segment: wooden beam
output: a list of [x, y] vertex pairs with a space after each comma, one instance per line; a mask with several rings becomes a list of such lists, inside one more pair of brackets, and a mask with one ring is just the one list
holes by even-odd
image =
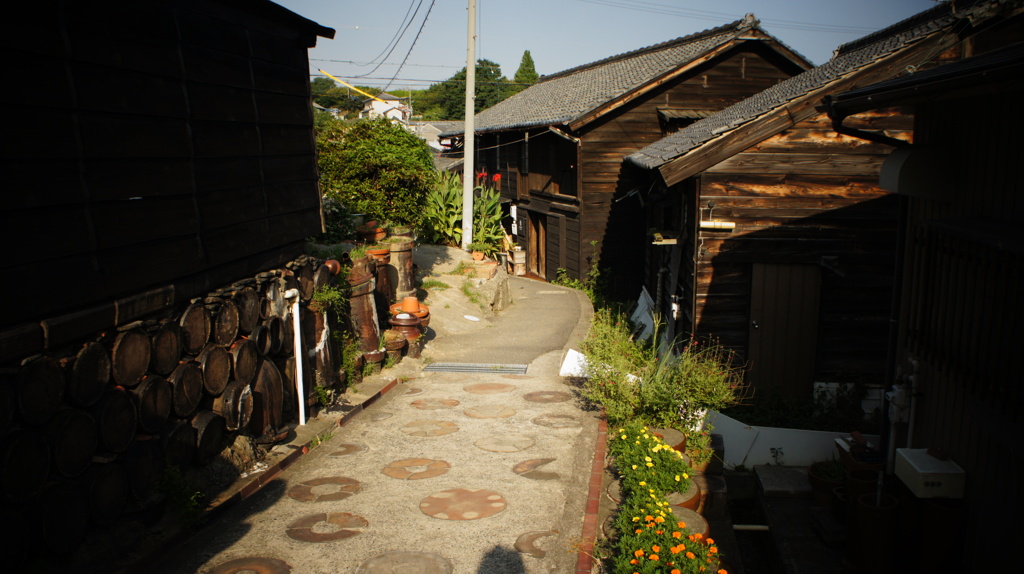
[[671, 186], [691, 176], [706, 170], [720, 162], [818, 113], [815, 108], [825, 95], [846, 91], [892, 77], [909, 65], [917, 64], [959, 42], [960, 37], [943, 30], [935, 33], [933, 38], [924, 39], [913, 45], [808, 93], [770, 112], [739, 126], [680, 156], [658, 168], [667, 185]]

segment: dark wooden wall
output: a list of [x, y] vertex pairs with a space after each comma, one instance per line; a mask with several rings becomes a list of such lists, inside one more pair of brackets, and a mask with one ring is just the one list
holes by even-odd
[[[946, 199], [911, 197], [909, 203], [899, 358], [904, 365], [910, 357], [918, 362], [919, 401], [911, 445], [915, 448], [937, 448], [947, 453], [966, 471], [968, 515], [955, 549], [1010, 548], [1019, 543], [1023, 532], [1019, 511], [1024, 503], [1020, 489], [1024, 469], [1024, 452], [1018, 442], [1024, 430], [1024, 380], [1019, 359], [1024, 346], [1024, 302], [1024, 243], [1021, 238], [1024, 205], [1024, 153], [1019, 132], [1024, 120], [1021, 107], [996, 105], [992, 102], [1018, 101], [1024, 94], [1020, 91], [917, 106], [917, 142], [949, 151], [947, 166], [937, 166], [952, 183], [954, 193]], [[969, 549], [969, 563], [978, 573], [1007, 564], [1005, 552], [977, 553]]]
[[[785, 62], [761, 42], [746, 42], [736, 49], [655, 90], [586, 126], [577, 135], [582, 142], [577, 151], [576, 144], [550, 132], [531, 130], [529, 144], [523, 143], [524, 131], [514, 131], [483, 135], [480, 147], [491, 147], [503, 142], [500, 153], [492, 151], [486, 159], [502, 173], [503, 195], [507, 200], [518, 202], [523, 209], [548, 215], [548, 279], [554, 278], [557, 265], [563, 267], [571, 278], [585, 277], [595, 254], [617, 269], [610, 274], [615, 275], [624, 267], [638, 289], [643, 267], [634, 254], [642, 246], [644, 230], [636, 225], [643, 219], [639, 206], [621, 205], [625, 211], [616, 223], [609, 222], [614, 199], [630, 188], [632, 182], [622, 174], [622, 158], [665, 136], [658, 117], [658, 108], [718, 110], [765, 89], [799, 71], [795, 64]], [[614, 236], [610, 253], [604, 251], [606, 233]], [[523, 145], [529, 150], [528, 169], [522, 168]]]
[[7, 123], [1, 164], [5, 174], [2, 243], [8, 248], [0, 266], [9, 284], [23, 280], [32, 294], [5, 311], [0, 327], [36, 320], [187, 278], [196, 293], [178, 293], [186, 297], [262, 268], [283, 264], [301, 252], [303, 239], [321, 229], [307, 66], [307, 47], [315, 44], [315, 28], [284, 17], [268, 17], [262, 12], [280, 8], [265, 1], [237, 11], [230, 2], [164, 1], [68, 3], [57, 11], [47, 3], [20, 6], [15, 27], [0, 40], [9, 75], [15, 79], [0, 97], [0, 106]]
[[[891, 305], [898, 218], [898, 200], [877, 186], [879, 167], [892, 148], [833, 133], [828, 119], [822, 115], [801, 123], [717, 165], [670, 191], [671, 211], [688, 202], [696, 220], [720, 220], [736, 224], [732, 231], [701, 230], [694, 236], [695, 221], [678, 230], [680, 248], [687, 251], [671, 262], [672, 288], [683, 306], [677, 334], [713, 337], [746, 359], [752, 324], [754, 265], [790, 266], [794, 273], [808, 266], [820, 269], [820, 300], [817, 323], [816, 349], [808, 367], [818, 381], [841, 375], [866, 374], [883, 382]], [[912, 118], [893, 109], [857, 115], [847, 121], [848, 126], [883, 131], [893, 137], [911, 139]], [[656, 201], [650, 209], [652, 214], [664, 211], [666, 203]], [[807, 380], [805, 399], [811, 398], [811, 380]], [[696, 268], [696, 277], [686, 270], [689, 264]], [[666, 248], [651, 246], [651, 252]]]
[[[800, 71], [791, 65], [783, 67], [762, 44], [752, 42], [746, 44], [631, 103], [585, 127], [581, 135], [583, 142], [581, 150], [582, 182], [581, 245], [588, 246], [595, 240], [608, 277], [614, 284], [610, 288], [621, 297], [635, 298], [642, 279], [642, 263], [635, 254], [648, 242], [645, 229], [638, 225], [643, 216], [642, 207], [633, 199], [613, 203], [638, 185], [623, 167], [622, 158], [666, 136], [658, 116], [658, 108], [670, 108], [717, 111], [759, 92]], [[570, 272], [585, 275], [589, 267], [583, 266]]]

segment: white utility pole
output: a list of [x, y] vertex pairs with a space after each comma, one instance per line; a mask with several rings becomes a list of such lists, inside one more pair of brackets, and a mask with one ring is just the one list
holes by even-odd
[[466, 79], [464, 144], [463, 190], [462, 247], [467, 250], [469, 245], [473, 240], [473, 192], [475, 185], [475, 127], [474, 123], [475, 105], [475, 88], [476, 0], [469, 0], [468, 9], [467, 52]]

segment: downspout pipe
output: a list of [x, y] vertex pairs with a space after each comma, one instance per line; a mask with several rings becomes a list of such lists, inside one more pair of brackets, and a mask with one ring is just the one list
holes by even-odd
[[299, 304], [300, 298], [298, 289], [293, 288], [286, 291], [284, 295], [286, 299], [292, 299], [292, 314], [294, 337], [295, 378], [296, 382], [298, 401], [298, 415], [299, 425], [303, 427], [306, 423], [305, 408], [305, 397], [302, 349], [301, 340], [301, 327], [299, 311]]
[[834, 101], [831, 95], [826, 95], [823, 99], [828, 117], [832, 120], [832, 127], [834, 131], [843, 135], [874, 142], [899, 148], [907, 147], [911, 146], [910, 142], [896, 138], [889, 137], [884, 134], [851, 128], [843, 125], [843, 121], [846, 119], [847, 115], [835, 109], [834, 105]]

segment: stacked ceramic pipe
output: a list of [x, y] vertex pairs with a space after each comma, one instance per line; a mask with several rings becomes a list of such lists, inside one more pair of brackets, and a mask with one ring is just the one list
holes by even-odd
[[[294, 288], [307, 303], [316, 288], [333, 281], [330, 268], [304, 256], [286, 266], [232, 284], [151, 319], [118, 326], [97, 334], [73, 350], [28, 358], [0, 373], [0, 426], [7, 431], [0, 445], [0, 475], [5, 497], [0, 512], [17, 524], [38, 524], [48, 548], [65, 553], [77, 547], [90, 525], [107, 526], [127, 511], [147, 509], [161, 499], [159, 485], [169, 465], [184, 469], [209, 463], [241, 432], [268, 443], [282, 437], [286, 421], [297, 419], [295, 356], [308, 357], [304, 348], [295, 353], [288, 290]], [[337, 360], [322, 312], [314, 312], [302, 305], [303, 347], [316, 349], [316, 368], [322, 370], [325, 385], [337, 378]]]

